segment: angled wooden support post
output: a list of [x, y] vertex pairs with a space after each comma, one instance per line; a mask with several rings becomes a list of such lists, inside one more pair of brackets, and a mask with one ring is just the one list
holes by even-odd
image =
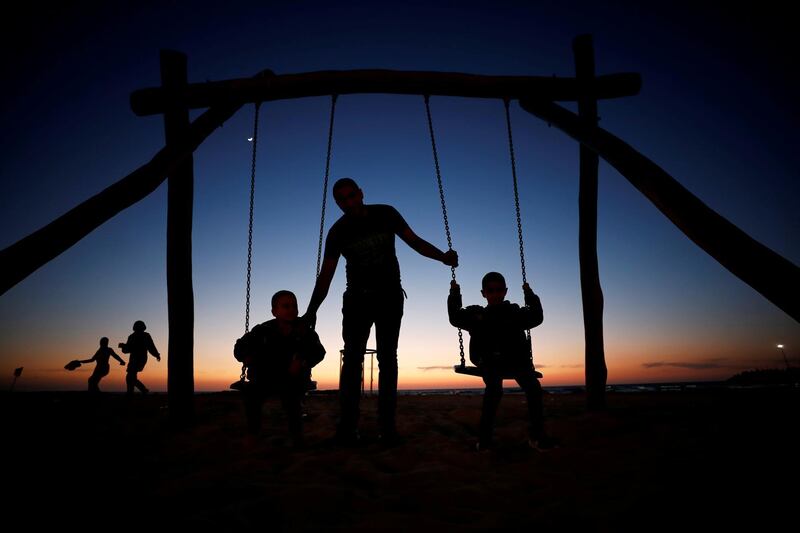
[[800, 323], [800, 267], [754, 239], [705, 204], [660, 167], [619, 138], [599, 127], [586, 128], [576, 114], [552, 102], [522, 99], [519, 103], [523, 109], [560, 129], [595, 152], [612, 166], [659, 209], [672, 223], [697, 245], [733, 274], [753, 288]]
[[[177, 167], [212, 133], [241, 108], [241, 100], [230, 99], [220, 101], [194, 120], [183, 142], [163, 147], [147, 162], [129, 174], [75, 207], [48, 224], [0, 251], [0, 296], [92, 232], [96, 228], [156, 190], [168, 174], [173, 176]], [[256, 74], [255, 78], [271, 78], [275, 75], [269, 69]]]
[[[607, 378], [607, 370], [604, 353], [603, 326], [603, 311], [604, 301], [599, 275], [597, 244], [598, 166], [599, 160], [598, 154], [581, 144], [579, 148], [579, 168], [580, 176], [579, 199], [579, 248], [580, 278], [583, 310], [585, 345], [585, 374], [587, 398], [587, 407], [592, 410], [605, 408], [605, 393]], [[578, 99], [578, 117], [588, 127], [595, 127], [598, 122], [596, 98], [591, 90], [595, 79], [595, 65], [592, 39], [590, 35], [582, 35], [574, 38], [573, 45], [577, 80], [587, 92]]]
[[[191, 424], [194, 416], [193, 343], [194, 309], [192, 277], [193, 159], [191, 155], [182, 160], [168, 177], [167, 258], [168, 321], [169, 329], [168, 352], [168, 394], [170, 421], [177, 425]], [[164, 112], [166, 146], [178, 145], [186, 141], [190, 127], [189, 112], [183, 93], [188, 82], [187, 73], [187, 59], [184, 54], [173, 51], [161, 51], [161, 84], [168, 97], [168, 105]]]

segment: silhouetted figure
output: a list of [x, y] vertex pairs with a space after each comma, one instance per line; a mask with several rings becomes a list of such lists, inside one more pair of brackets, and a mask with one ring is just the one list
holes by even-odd
[[405, 294], [401, 286], [400, 271], [395, 250], [395, 235], [399, 237], [420, 254], [454, 267], [459, 263], [456, 251], [443, 252], [414, 233], [398, 211], [388, 205], [365, 205], [363, 192], [351, 178], [342, 178], [333, 185], [333, 198], [344, 213], [333, 225], [327, 234], [323, 264], [304, 318], [314, 325], [317, 311], [327, 295], [340, 255], [346, 258], [347, 288], [343, 297], [343, 312], [342, 334], [344, 342], [343, 362], [340, 379], [340, 418], [336, 439], [343, 444], [353, 444], [359, 441], [358, 428], [361, 375], [365, 351], [371, 328], [375, 324], [379, 378], [378, 414], [381, 440], [387, 444], [398, 441], [395, 422], [397, 379], [397, 347]]
[[542, 391], [530, 358], [529, 345], [524, 331], [537, 326], [543, 322], [543, 313], [540, 300], [527, 283], [523, 285], [525, 306], [521, 308], [517, 305], [504, 300], [507, 290], [504, 277], [500, 273], [490, 272], [483, 277], [481, 294], [488, 300], [486, 307], [475, 305], [463, 309], [459, 284], [452, 280], [448, 303], [448, 314], [451, 325], [467, 330], [470, 334], [469, 353], [470, 360], [481, 370], [485, 386], [477, 447], [479, 451], [491, 449], [494, 420], [503, 392], [502, 384], [504, 375], [513, 377], [524, 391], [527, 399], [529, 423], [529, 445], [535, 449], [544, 450], [554, 447], [555, 441], [545, 433], [543, 422]]
[[141, 392], [146, 394], [149, 391], [142, 382], [138, 380], [138, 373], [142, 371], [146, 365], [148, 352], [154, 356], [158, 362], [161, 360], [160, 354], [156, 348], [150, 335], [145, 332], [146, 326], [143, 321], [137, 320], [133, 326], [133, 332], [128, 338], [127, 342], [117, 344], [123, 353], [130, 354], [128, 365], [126, 378], [127, 392], [131, 396], [134, 392], [134, 388], [138, 388]]
[[125, 366], [125, 362], [121, 359], [119, 355], [115, 353], [113, 349], [108, 346], [109, 340], [106, 336], [100, 339], [100, 347], [91, 359], [83, 360], [79, 360], [80, 363], [85, 364], [95, 361], [96, 365], [94, 371], [88, 380], [88, 388], [89, 392], [100, 392], [99, 383], [102, 378], [109, 374], [110, 368], [109, 361], [111, 356], [117, 360], [121, 366]]
[[262, 421], [262, 406], [268, 396], [278, 396], [287, 415], [290, 435], [294, 446], [300, 446], [302, 442], [302, 400], [309, 384], [311, 369], [324, 358], [325, 351], [315, 331], [305, 322], [298, 320], [298, 308], [296, 296], [291, 291], [281, 290], [273, 295], [271, 303], [273, 319], [256, 326], [236, 342], [233, 356], [247, 367], [248, 382], [243, 390], [249, 434], [254, 437], [260, 432]]

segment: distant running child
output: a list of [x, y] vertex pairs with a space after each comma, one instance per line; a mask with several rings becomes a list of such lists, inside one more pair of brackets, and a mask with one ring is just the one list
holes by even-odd
[[149, 389], [138, 379], [138, 373], [143, 370], [147, 362], [148, 352], [154, 356], [158, 362], [161, 360], [160, 354], [156, 348], [150, 334], [145, 332], [146, 326], [143, 321], [137, 320], [133, 326], [133, 332], [128, 338], [127, 342], [117, 344], [123, 353], [130, 354], [127, 372], [126, 382], [128, 395], [134, 395], [134, 388], [138, 388], [143, 394], [149, 393]]
[[100, 392], [99, 383], [102, 378], [109, 374], [110, 370], [109, 360], [111, 356], [118, 361], [121, 366], [125, 366], [125, 361], [108, 346], [109, 340], [106, 336], [100, 339], [100, 347], [92, 358], [84, 360], [73, 360], [64, 367], [69, 370], [73, 370], [84, 364], [96, 362], [94, 371], [88, 380], [88, 388], [89, 392]]

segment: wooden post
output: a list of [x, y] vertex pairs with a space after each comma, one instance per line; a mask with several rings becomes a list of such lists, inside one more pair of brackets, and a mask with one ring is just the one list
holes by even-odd
[[[169, 329], [168, 352], [168, 394], [170, 421], [178, 425], [191, 424], [194, 415], [193, 344], [194, 306], [192, 280], [192, 221], [193, 199], [193, 156], [184, 159], [168, 177], [167, 259], [168, 321]], [[161, 51], [161, 76], [162, 86], [167, 94], [169, 103], [164, 113], [165, 137], [167, 146], [184, 142], [188, 134], [190, 125], [188, 108], [182, 95], [182, 91], [188, 83], [187, 72], [187, 59], [184, 54], [173, 51]]]
[[[603, 333], [603, 312], [604, 300], [600, 282], [597, 251], [597, 228], [598, 172], [599, 158], [597, 154], [581, 144], [579, 150], [579, 167], [580, 177], [579, 200], [579, 250], [580, 276], [584, 323], [585, 349], [585, 372], [587, 399], [587, 407], [592, 410], [605, 408], [605, 392], [607, 377], [607, 368], [605, 363]], [[578, 100], [578, 117], [588, 127], [595, 127], [598, 122], [596, 97], [592, 94], [591, 87], [595, 78], [594, 52], [591, 35], [582, 35], [575, 38], [573, 43], [576, 71], [576, 77], [586, 91]]]

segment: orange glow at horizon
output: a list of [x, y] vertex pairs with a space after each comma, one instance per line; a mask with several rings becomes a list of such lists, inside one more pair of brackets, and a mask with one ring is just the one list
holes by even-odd
[[[697, 361], [697, 353], [704, 352], [693, 346], [694, 357], [672, 346], [658, 351], [671, 356], [649, 356], [645, 362], [635, 348], [620, 346], [615, 349], [606, 347], [609, 384], [685, 381], [711, 381], [724, 380], [739, 371], [749, 368], [747, 359], [743, 358], [739, 365], [710, 365], [706, 368], [689, 365], [681, 366], [677, 363], [659, 363], [659, 361]], [[36, 359], [54, 364], [17, 365], [5, 363], [0, 371], [10, 377], [15, 366], [25, 366], [23, 374], [17, 381], [16, 390], [85, 390], [87, 380], [94, 368], [94, 363], [86, 364], [71, 373], [62, 368], [69, 358], [43, 354]], [[423, 369], [414, 364], [421, 360], [430, 361], [430, 357], [400, 353], [398, 389], [438, 389], [483, 388], [483, 381], [478, 377], [456, 374], [452, 368], [458, 359], [437, 361], [443, 363]], [[240, 368], [232, 357], [222, 361], [217, 352], [210, 354], [201, 350], [195, 357], [195, 391], [200, 392], [227, 391], [230, 384], [238, 379]], [[543, 387], [584, 385], [584, 370], [580, 355], [573, 354], [562, 358], [556, 357], [541, 358], [537, 366], [544, 375], [541, 381]], [[318, 390], [338, 389], [338, 354], [332, 357], [329, 353], [325, 361], [315, 368], [312, 377], [317, 383]], [[166, 391], [167, 371], [166, 357], [160, 362], [150, 359], [140, 378], [152, 391]], [[100, 382], [101, 390], [112, 392], [125, 391], [125, 368], [112, 361], [110, 374]], [[370, 359], [368, 355], [365, 359], [365, 391], [370, 389]], [[373, 389], [378, 390], [379, 370], [375, 359], [373, 373]], [[512, 379], [504, 383], [508, 387], [516, 386]], [[652, 363], [652, 367], [645, 366], [646, 361]]]

